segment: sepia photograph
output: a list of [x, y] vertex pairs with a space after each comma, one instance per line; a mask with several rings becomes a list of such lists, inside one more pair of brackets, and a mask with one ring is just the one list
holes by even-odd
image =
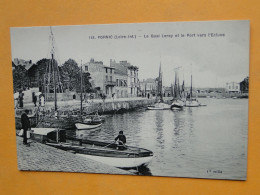
[[225, 21], [181, 22], [146, 23], [110, 24], [61, 26], [10, 27], [12, 59], [14, 111], [15, 115], [15, 129], [18, 169], [22, 171], [49, 171], [95, 173], [128, 175], [180, 177], [214, 179], [247, 180], [248, 109], [250, 21], [246, 20]]

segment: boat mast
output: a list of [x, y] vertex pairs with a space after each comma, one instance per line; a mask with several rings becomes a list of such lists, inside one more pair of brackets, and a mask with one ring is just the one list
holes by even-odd
[[56, 79], [55, 68], [54, 53], [55, 48], [54, 47], [54, 37], [51, 26], [50, 28], [50, 32], [51, 46], [51, 65], [53, 77], [53, 85], [54, 89], [53, 87], [54, 93], [54, 107], [56, 112], [57, 110], [57, 96], [56, 92], [57, 94], [56, 87]]
[[80, 106], [81, 115], [82, 117], [83, 110], [82, 101], [83, 103], [82, 96], [82, 89], [83, 91], [82, 87], [83, 83], [82, 79], [83, 81], [82, 76], [82, 59], [81, 62], [81, 72], [80, 70], [81, 74], [80, 73], [81, 77], [81, 88], [80, 86], [81, 93], [80, 97], [81, 101], [81, 108]]
[[174, 92], [174, 96], [176, 99], [180, 98], [180, 90], [179, 81], [179, 77], [178, 72], [181, 67], [178, 67], [174, 69], [175, 73], [175, 77]]
[[161, 65], [161, 60], [160, 63], [159, 71], [158, 86], [158, 95], [159, 95], [161, 100], [163, 100], [162, 95], [162, 80]]
[[50, 34], [49, 38], [51, 45], [50, 44], [51, 48], [50, 49], [51, 59], [47, 61], [48, 63], [46, 67], [46, 72], [44, 75], [44, 90], [46, 101], [49, 99], [49, 93], [54, 93], [54, 108], [56, 112], [57, 110], [57, 93], [63, 93], [63, 89], [62, 84], [60, 79], [58, 62], [54, 59], [55, 57], [55, 41], [52, 29], [52, 27], [50, 27]]
[[57, 100], [56, 85], [56, 80], [55, 71], [54, 64], [53, 53], [51, 54], [52, 56], [51, 62], [53, 69], [53, 78], [54, 92], [54, 106], [56, 112], [57, 110]]
[[190, 99], [192, 99], [192, 64], [191, 66], [191, 82], [190, 95]]

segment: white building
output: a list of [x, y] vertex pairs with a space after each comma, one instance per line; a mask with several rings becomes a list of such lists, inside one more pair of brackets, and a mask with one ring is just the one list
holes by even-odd
[[230, 83], [226, 83], [226, 92], [231, 93], [233, 92], [240, 93], [240, 83], [232, 82], [228, 82]]
[[83, 71], [85, 72], [89, 72], [90, 74], [92, 87], [95, 88], [100, 88], [100, 90], [101, 92], [106, 94], [108, 98], [109, 97], [112, 97], [112, 94], [116, 93], [114, 88], [116, 85], [115, 75], [115, 71], [113, 67], [105, 66], [102, 61], [96, 61], [93, 59], [91, 59], [90, 62], [87, 63], [83, 65]]

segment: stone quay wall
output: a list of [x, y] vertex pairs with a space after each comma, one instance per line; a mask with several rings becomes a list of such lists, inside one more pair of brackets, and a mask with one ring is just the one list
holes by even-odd
[[[87, 103], [83, 102], [83, 112], [86, 114], [91, 114], [97, 112], [97, 111], [102, 114], [113, 114], [123, 112], [131, 111], [140, 108], [144, 108], [155, 103], [155, 99], [148, 99], [144, 98], [134, 99], [130, 99], [125, 98], [124, 100], [120, 99], [116, 100], [110, 100], [103, 102], [102, 101]], [[79, 111], [80, 109], [80, 101], [74, 100], [72, 101], [61, 101], [57, 103], [58, 106], [58, 110], [66, 112], [67, 111]], [[52, 112], [54, 108], [53, 103], [48, 102], [45, 106], [40, 108], [39, 110], [44, 110], [48, 112]], [[37, 109], [32, 107], [31, 109], [35, 110], [33, 111], [34, 113]]]

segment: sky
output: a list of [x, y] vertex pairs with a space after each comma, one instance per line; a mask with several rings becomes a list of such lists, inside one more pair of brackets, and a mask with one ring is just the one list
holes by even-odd
[[[163, 75], [163, 84], [167, 86], [174, 82], [174, 72], [178, 67], [179, 73], [180, 81], [185, 80], [186, 86], [190, 85], [191, 80], [190, 78], [191, 72], [193, 78], [192, 82], [194, 87], [225, 87], [226, 82], [240, 82], [249, 75], [249, 21], [206, 21], [202, 22], [180, 22], [158, 23], [118, 24], [65, 26], [53, 26], [52, 29], [55, 40], [55, 54], [60, 65], [70, 58], [74, 59], [78, 64], [87, 63], [92, 57], [97, 61], [101, 61], [109, 67], [111, 59], [118, 61], [126, 60], [135, 66], [139, 66], [139, 77], [140, 81], [147, 78], [154, 78], [158, 77], [160, 63]], [[50, 51], [51, 45], [50, 38], [50, 27], [17, 27], [11, 28], [11, 37], [12, 59], [17, 58], [27, 60], [31, 60], [35, 63], [42, 58], [50, 58]], [[211, 33], [216, 34], [213, 37]]]

